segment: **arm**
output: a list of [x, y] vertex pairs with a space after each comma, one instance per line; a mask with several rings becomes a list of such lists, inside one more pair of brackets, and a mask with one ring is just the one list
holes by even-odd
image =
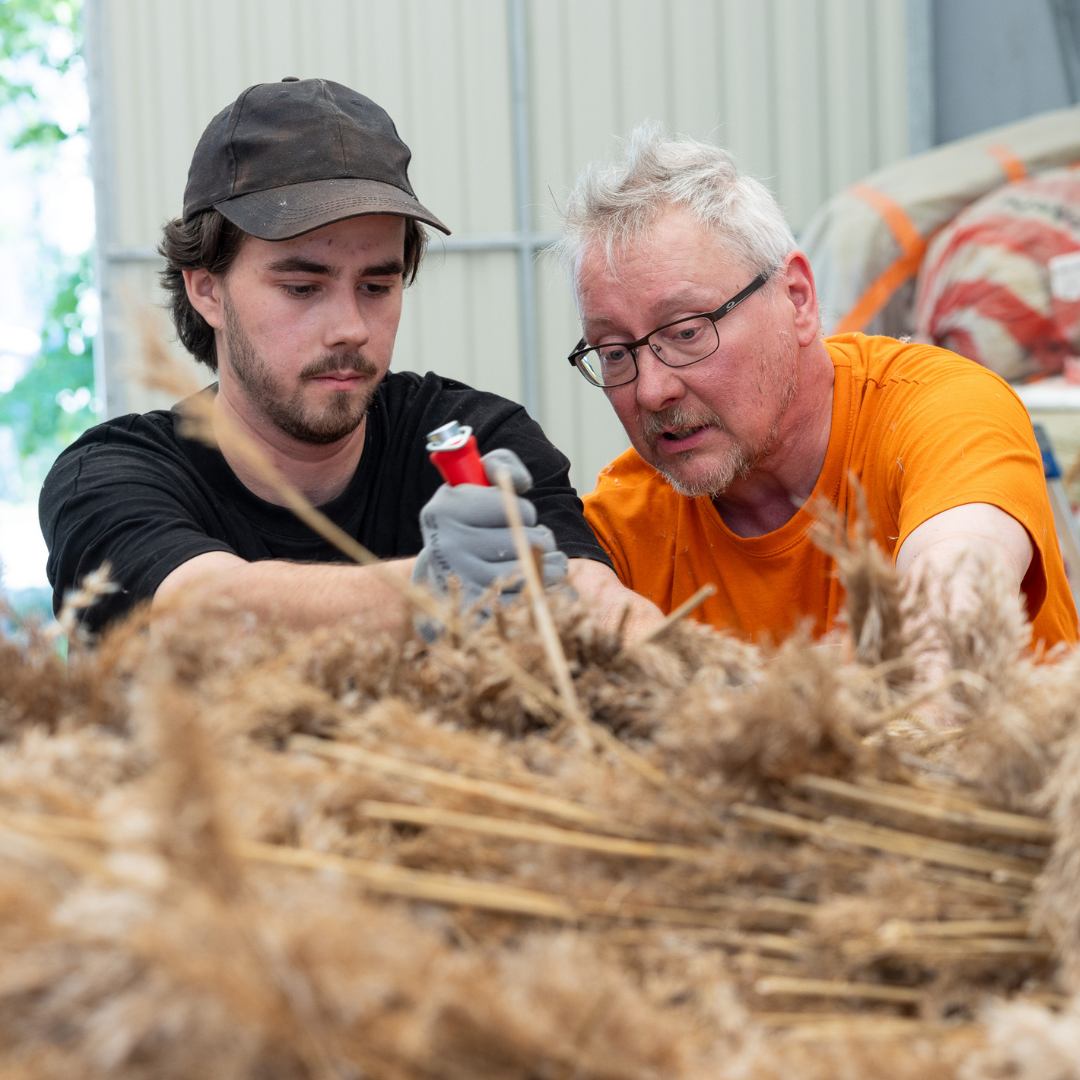
[[[579, 595], [591, 604], [593, 621], [604, 630], [615, 632], [622, 624], [625, 643], [631, 643], [664, 619], [660, 609], [650, 601], [622, 585], [614, 571], [603, 563], [587, 559], [571, 559], [569, 563], [569, 580]], [[629, 612], [623, 624], [624, 613], [628, 608]]]
[[[1001, 509], [986, 503], [971, 503], [950, 509], [933, 516], [912, 531], [896, 555], [896, 569], [910, 576], [910, 588], [916, 589], [921, 581], [931, 585], [926, 591], [927, 609], [919, 614], [919, 619], [931, 626], [944, 620], [948, 614], [967, 614], [975, 611], [980, 601], [977, 578], [992, 572], [1003, 581], [1010, 595], [1017, 596], [1034, 555], [1034, 547], [1025, 528]], [[942, 644], [927, 650], [920, 658], [918, 677], [929, 686], [940, 684], [954, 666], [948, 651]], [[938, 727], [952, 727], [956, 722], [939, 703], [931, 702], [917, 710]], [[966, 554], [975, 555], [973, 559], [963, 560]]]
[[[1006, 512], [988, 503], [970, 503], [947, 510], [930, 518], [912, 531], [896, 554], [896, 569], [917, 578], [928, 572], [941, 576], [951, 573], [962, 553], [970, 551], [988, 560], [1003, 574], [1011, 592], [1017, 596], [1034, 554], [1034, 549], [1026, 529]], [[962, 569], [956, 578], [955, 589], [963, 591], [971, 586]]]
[[374, 632], [385, 631], [395, 635], [403, 634], [410, 625], [408, 611], [399, 591], [385, 579], [388, 573], [407, 583], [415, 559], [395, 560], [378, 567], [337, 564], [301, 564], [278, 560], [248, 562], [234, 554], [219, 551], [200, 554], [177, 567], [160, 583], [152, 601], [155, 614], [180, 600], [198, 603], [223, 597], [261, 617], [282, 617], [301, 630], [361, 614]]

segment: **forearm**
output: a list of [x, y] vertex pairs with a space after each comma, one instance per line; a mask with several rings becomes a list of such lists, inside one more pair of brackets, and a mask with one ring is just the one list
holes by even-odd
[[569, 580], [580, 596], [589, 602], [593, 621], [604, 629], [616, 632], [621, 626], [625, 642], [631, 643], [665, 618], [660, 609], [650, 601], [623, 586], [614, 572], [603, 563], [587, 559], [571, 559], [569, 565]]
[[184, 563], [161, 583], [154, 597], [153, 608], [155, 615], [178, 602], [204, 605], [224, 599], [262, 618], [282, 620], [299, 629], [308, 629], [360, 615], [373, 632], [405, 633], [411, 624], [409, 608], [394, 580], [407, 584], [414, 559], [399, 560], [366, 567], [347, 564], [305, 564], [276, 560], [249, 562], [227, 553], [210, 553]]
[[[979, 617], [987, 597], [987, 583], [993, 581], [994, 591], [1003, 597], [1017, 597], [1035, 551], [1024, 527], [1002, 511], [986, 504], [967, 504], [939, 514], [913, 530], [898, 553], [895, 566], [906, 576], [914, 621], [911, 629], [924, 637], [917, 675], [927, 686], [940, 685], [957, 662], [948, 643], [963, 635], [963, 627]], [[954, 720], [938, 706], [930, 705], [922, 711], [939, 723], [948, 724]]]

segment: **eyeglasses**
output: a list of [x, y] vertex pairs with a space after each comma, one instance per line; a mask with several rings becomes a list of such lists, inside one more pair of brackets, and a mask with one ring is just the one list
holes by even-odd
[[646, 344], [661, 362], [672, 368], [686, 367], [710, 356], [719, 348], [719, 335], [715, 324], [765, 284], [773, 272], [769, 269], [761, 273], [745, 288], [712, 312], [687, 317], [659, 327], [636, 341], [604, 344], [590, 347], [582, 338], [568, 359], [592, 385], [607, 388], [628, 384], [638, 377], [637, 355], [640, 348]]

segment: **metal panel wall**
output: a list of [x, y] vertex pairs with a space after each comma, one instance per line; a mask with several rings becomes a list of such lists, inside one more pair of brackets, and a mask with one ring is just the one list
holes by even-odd
[[616, 139], [645, 117], [728, 146], [776, 191], [796, 230], [830, 193], [908, 151], [907, 0], [395, 0], [88, 0], [88, 33], [108, 410], [112, 414], [159, 405], [128, 376], [138, 351], [129, 312], [154, 298], [155, 246], [162, 221], [179, 212], [189, 157], [206, 122], [248, 85], [289, 75], [326, 77], [354, 86], [387, 108], [414, 154], [411, 176], [420, 198], [455, 230], [447, 243], [435, 238], [418, 282], [408, 293], [394, 364], [400, 368], [437, 371], [528, 403], [573, 462], [577, 486], [590, 490], [597, 470], [627, 444], [601, 392], [587, 386], [562, 359], [580, 334], [562, 273], [542, 254], [521, 290], [522, 261], [559, 230], [555, 207], [583, 163], [612, 153]]

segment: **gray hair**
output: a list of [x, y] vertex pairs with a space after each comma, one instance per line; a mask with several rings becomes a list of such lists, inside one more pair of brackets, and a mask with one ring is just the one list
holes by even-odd
[[664, 210], [675, 205], [686, 209], [704, 228], [716, 231], [751, 270], [775, 269], [796, 246], [795, 238], [776, 199], [761, 182], [739, 170], [731, 154], [720, 147], [684, 136], [668, 136], [658, 122], [646, 121], [633, 128], [620, 159], [608, 164], [593, 163], [585, 168], [571, 192], [562, 215], [566, 232], [554, 250], [573, 276], [586, 248], [601, 242], [610, 266], [617, 248], [647, 232]]

